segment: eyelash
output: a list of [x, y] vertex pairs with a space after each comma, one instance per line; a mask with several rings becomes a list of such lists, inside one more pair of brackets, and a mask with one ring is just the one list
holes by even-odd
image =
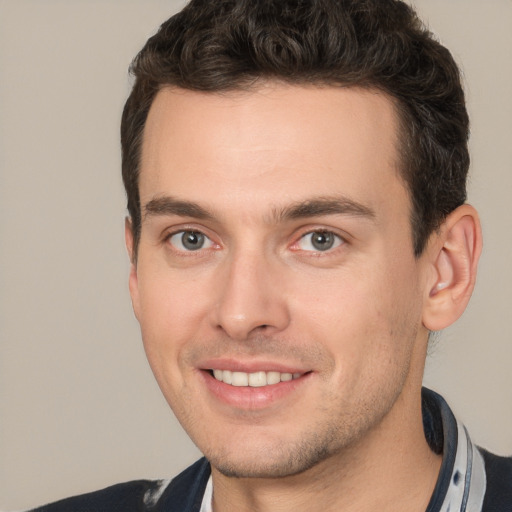
[[[214, 248], [216, 244], [212, 241], [210, 237], [201, 231], [197, 229], [182, 229], [170, 233], [165, 236], [164, 241], [173, 247], [177, 251], [182, 254], [191, 254], [197, 253], [204, 249]], [[202, 246], [196, 249], [187, 249], [184, 245], [184, 237], [186, 234], [198, 236], [203, 238], [204, 242], [208, 244], [207, 248], [202, 245]], [[177, 244], [172, 242], [173, 238], [177, 237], [180, 236], [181, 240], [176, 240], [181, 246], [181, 248], [175, 246]]]
[[[310, 253], [309, 255], [317, 257], [334, 252], [337, 248], [346, 244], [345, 238], [338, 234], [332, 231], [324, 229], [315, 229], [304, 233], [291, 245], [290, 249], [294, 251], [305, 253]], [[173, 247], [173, 249], [183, 255], [199, 255], [201, 251], [213, 248], [219, 248], [220, 246], [214, 242], [211, 238], [200, 230], [196, 229], [182, 229], [170, 233], [165, 236], [164, 241]], [[306, 241], [307, 237], [311, 237], [314, 235], [320, 235], [328, 240], [331, 237], [332, 243], [324, 250], [314, 246], [316, 242], [312, 241], [306, 242], [311, 248], [305, 248], [300, 244]], [[197, 249], [189, 249], [183, 244], [187, 241], [183, 238], [187, 234], [202, 238], [204, 243]], [[180, 237], [173, 242], [173, 238]], [[205, 247], [204, 242], [208, 245]], [[181, 247], [177, 247], [178, 243]]]
[[[314, 229], [303, 233], [291, 247], [291, 249], [298, 252], [299, 251], [303, 253], [310, 253], [307, 255], [312, 256], [319, 257], [333, 253], [338, 248], [346, 244], [347, 243], [344, 237], [330, 230], [324, 229]], [[314, 235], [321, 235], [328, 238], [332, 236], [332, 245], [323, 250], [317, 248], [307, 249], [300, 247], [301, 242], [305, 241], [308, 236], [312, 236]], [[309, 247], [314, 246], [314, 242], [310, 240]]]

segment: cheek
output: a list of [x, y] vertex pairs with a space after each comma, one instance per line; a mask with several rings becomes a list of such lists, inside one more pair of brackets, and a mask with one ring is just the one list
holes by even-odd
[[193, 274], [188, 273], [184, 276], [177, 272], [173, 272], [166, 268], [160, 268], [156, 265], [149, 264], [150, 272], [141, 272], [139, 276], [139, 296], [143, 328], [151, 329], [151, 331], [159, 330], [171, 332], [175, 332], [192, 327], [191, 320], [199, 315], [199, 311], [206, 297], [204, 280]]
[[140, 310], [139, 319], [144, 347], [149, 363], [160, 385], [165, 387], [165, 382], [179, 378], [179, 373], [175, 371], [169, 371], [170, 367], [175, 369], [179, 366], [181, 359], [180, 355], [186, 346], [188, 341], [198, 337], [198, 333], [206, 317], [205, 312], [206, 308], [204, 291], [200, 282], [196, 279], [175, 279], [166, 272], [155, 272], [147, 273], [141, 272], [139, 278], [139, 298]]
[[363, 366], [374, 366], [377, 370], [394, 365], [393, 361], [404, 358], [411, 348], [421, 321], [421, 308], [418, 291], [415, 285], [416, 274], [410, 265], [400, 268], [392, 260], [378, 265], [368, 262], [359, 264], [356, 268], [349, 268], [327, 273], [323, 276], [316, 275], [314, 279], [305, 279], [290, 295], [294, 300], [295, 317], [301, 330], [325, 346], [332, 356], [341, 372], [348, 367], [350, 373], [361, 371]]

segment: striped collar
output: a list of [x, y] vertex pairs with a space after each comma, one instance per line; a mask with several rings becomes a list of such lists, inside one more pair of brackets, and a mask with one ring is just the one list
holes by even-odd
[[435, 488], [426, 512], [481, 512], [486, 488], [486, 477], [484, 461], [480, 452], [471, 440], [466, 428], [454, 416], [451, 410], [443, 398], [433, 391], [423, 388], [422, 393], [423, 418], [426, 437], [433, 451], [443, 454], [443, 460]]

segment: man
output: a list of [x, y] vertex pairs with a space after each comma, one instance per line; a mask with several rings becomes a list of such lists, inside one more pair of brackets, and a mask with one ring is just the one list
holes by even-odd
[[449, 52], [430, 37], [408, 6], [395, 0], [227, 1], [208, 2], [195, 0], [163, 25], [134, 61], [135, 84], [124, 110], [122, 123], [123, 177], [128, 196], [127, 245], [131, 259], [130, 290], [149, 362], [167, 402], [205, 457], [170, 482], [133, 482], [54, 504], [40, 510], [301, 511], [378, 510], [387, 511], [512, 510], [512, 461], [478, 449], [441, 397], [421, 387], [429, 334], [451, 325], [464, 311], [474, 286], [482, 239], [477, 212], [466, 202], [468, 120], [457, 68]]

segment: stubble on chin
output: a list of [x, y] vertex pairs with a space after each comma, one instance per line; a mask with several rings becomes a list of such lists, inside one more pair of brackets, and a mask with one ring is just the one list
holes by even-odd
[[335, 465], [341, 468], [346, 465], [349, 471], [349, 460], [354, 452], [354, 447], [364, 440], [369, 431], [379, 424], [393, 406], [400, 393], [400, 389], [394, 389], [385, 397], [376, 397], [374, 402], [361, 404], [349, 413], [341, 414], [326, 421], [323, 415], [319, 414], [323, 421], [308, 426], [298, 439], [291, 439], [287, 432], [283, 432], [283, 438], [261, 443], [259, 450], [255, 442], [251, 447], [251, 438], [247, 437], [246, 446], [240, 446], [236, 449], [230, 446], [222, 450], [218, 450], [213, 446], [205, 452], [205, 456], [216, 470], [226, 477], [239, 478], [278, 478], [293, 477], [331, 460], [336, 459]]

